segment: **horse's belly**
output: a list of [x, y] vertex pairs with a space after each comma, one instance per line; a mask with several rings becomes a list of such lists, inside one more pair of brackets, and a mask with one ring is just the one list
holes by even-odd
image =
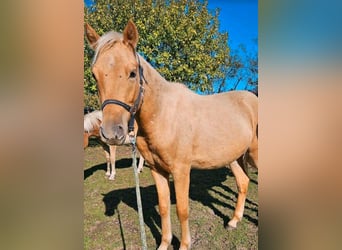
[[200, 169], [213, 169], [223, 167], [228, 165], [232, 162], [239, 158], [245, 151], [238, 151], [240, 152], [234, 154], [230, 154], [226, 152], [221, 154], [216, 154], [212, 155], [208, 154], [203, 154], [197, 157], [193, 160], [191, 164], [193, 168]]
[[217, 161], [217, 162], [199, 161], [195, 161], [191, 164], [191, 168], [198, 169], [215, 169], [224, 167], [229, 165], [231, 162], [222, 161], [222, 162]]
[[227, 141], [220, 143], [211, 144], [203, 145], [194, 148], [193, 153], [192, 162], [192, 166], [195, 168], [204, 169], [217, 168], [225, 166], [236, 160], [244, 154], [247, 150], [251, 141], [247, 138], [244, 140], [238, 140], [229, 142]]

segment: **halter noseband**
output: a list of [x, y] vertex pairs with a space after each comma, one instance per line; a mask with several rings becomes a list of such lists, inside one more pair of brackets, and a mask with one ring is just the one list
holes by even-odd
[[133, 105], [134, 106], [131, 106], [125, 103], [118, 100], [112, 99], [107, 99], [103, 102], [101, 106], [101, 108], [102, 112], [106, 105], [111, 104], [119, 105], [120, 106], [127, 110], [130, 114], [130, 119], [128, 125], [128, 131], [129, 133], [133, 131], [134, 131], [134, 119], [135, 115], [139, 108], [143, 97], [144, 88], [143, 87], [143, 78], [146, 83], [146, 81], [143, 75], [143, 69], [141, 66], [140, 62], [139, 55], [137, 55], [138, 64], [139, 76], [139, 85], [140, 83], [139, 93]]

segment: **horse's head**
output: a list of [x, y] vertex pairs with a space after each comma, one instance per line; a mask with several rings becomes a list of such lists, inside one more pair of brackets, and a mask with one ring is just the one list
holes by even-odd
[[140, 77], [138, 57], [135, 50], [138, 40], [138, 32], [134, 23], [129, 21], [122, 34], [114, 32], [110, 32], [100, 37], [90, 25], [86, 24], [85, 29], [87, 38], [91, 47], [95, 50], [95, 54], [92, 66], [92, 71], [97, 83], [97, 87], [103, 111], [103, 117], [101, 129], [101, 136], [103, 141], [109, 144], [120, 145], [124, 143], [128, 130], [128, 123], [131, 117], [132, 111], [130, 108], [135, 107], [138, 99], [140, 100]]

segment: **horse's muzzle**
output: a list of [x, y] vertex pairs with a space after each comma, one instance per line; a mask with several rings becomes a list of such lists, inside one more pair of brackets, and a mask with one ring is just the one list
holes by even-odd
[[122, 125], [115, 125], [117, 126], [113, 126], [111, 130], [109, 132], [101, 126], [100, 128], [101, 140], [110, 145], [121, 145], [125, 142], [126, 136], [124, 129]]

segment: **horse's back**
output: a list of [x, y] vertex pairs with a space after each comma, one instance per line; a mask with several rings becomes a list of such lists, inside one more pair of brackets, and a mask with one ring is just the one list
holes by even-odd
[[258, 111], [258, 98], [252, 93], [248, 91], [232, 91], [212, 95], [204, 96], [200, 96], [194, 106], [197, 108], [199, 114], [203, 117], [207, 117], [213, 119], [220, 117], [220, 121], [225, 118], [232, 121], [244, 117], [248, 119], [251, 119], [253, 123], [257, 123]]

